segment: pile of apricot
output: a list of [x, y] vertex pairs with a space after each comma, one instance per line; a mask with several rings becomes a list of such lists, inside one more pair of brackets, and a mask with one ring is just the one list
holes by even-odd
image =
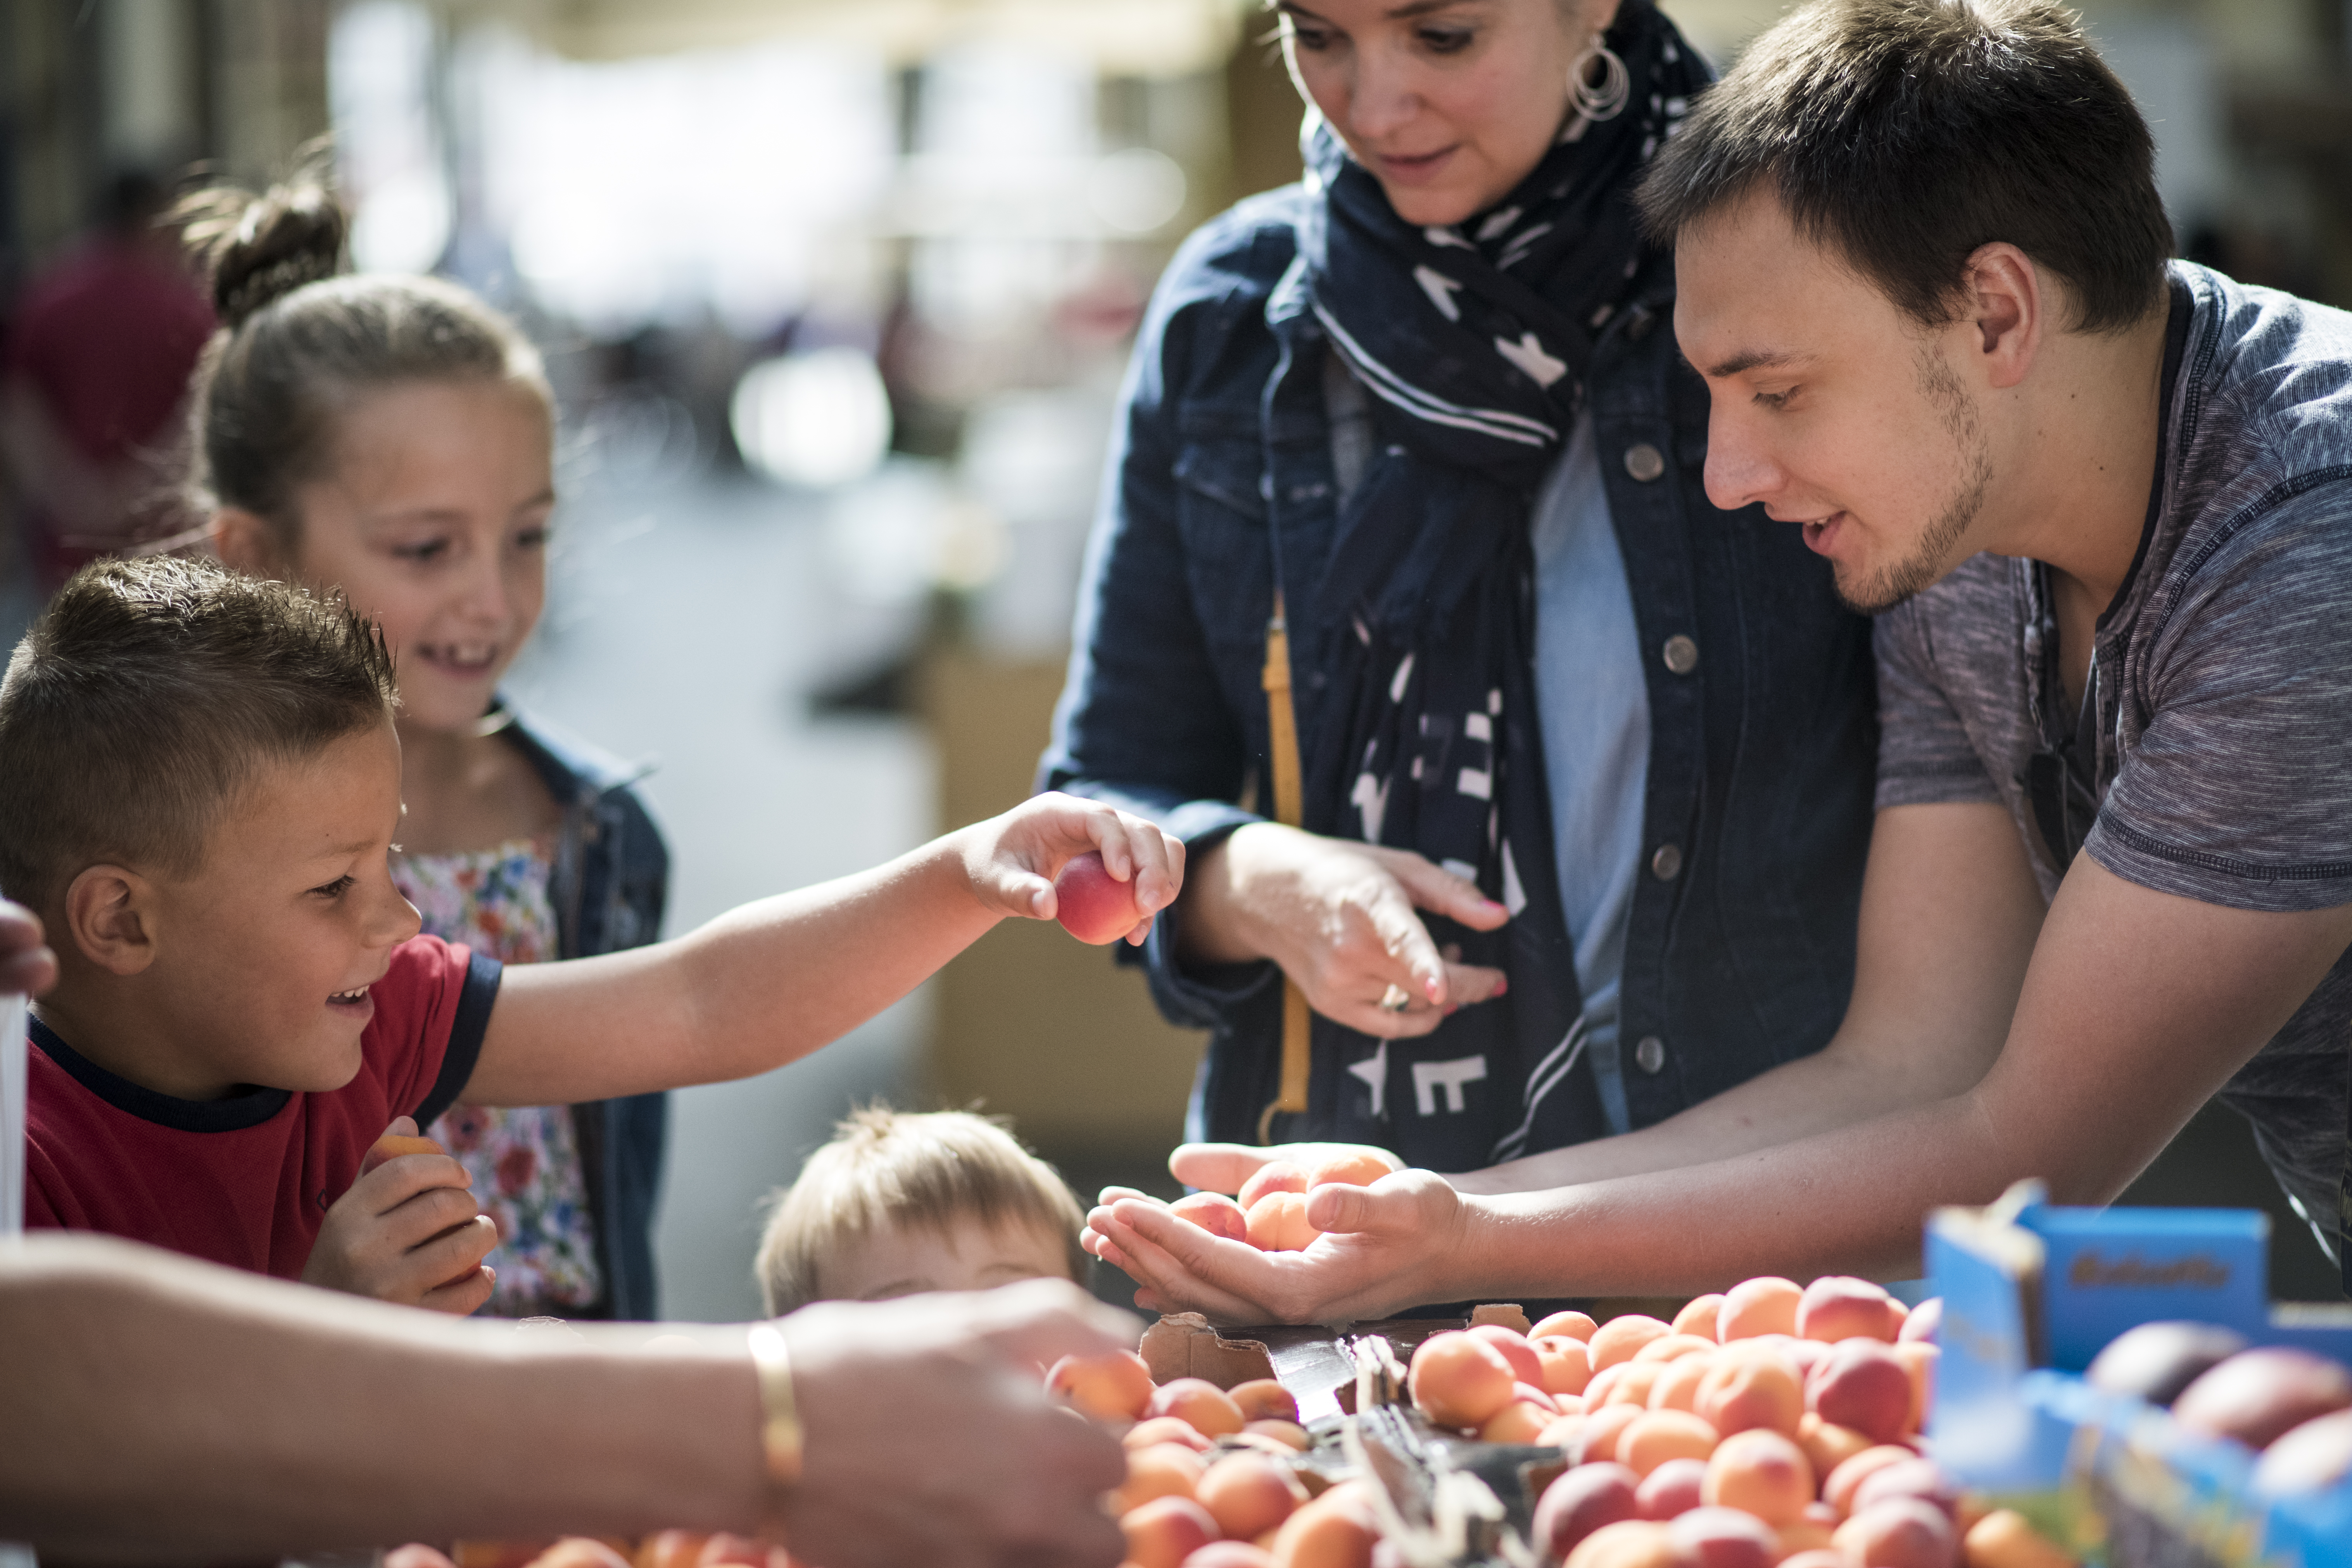
[[1340, 1153], [1307, 1168], [1285, 1160], [1271, 1161], [1254, 1173], [1241, 1188], [1237, 1198], [1209, 1191], [1189, 1194], [1171, 1206], [1178, 1216], [1228, 1239], [1245, 1242], [1264, 1251], [1301, 1251], [1321, 1234], [1307, 1219], [1307, 1194], [1315, 1187], [1326, 1185], [1370, 1185], [1399, 1168], [1376, 1152], [1363, 1151]]
[[1830, 1276], [1806, 1286], [1766, 1277], [1692, 1301], [1670, 1322], [1634, 1313], [1599, 1323], [1581, 1312], [1555, 1313], [1524, 1335], [1493, 1323], [1433, 1336], [1416, 1349], [1408, 1375], [1412, 1401], [1432, 1424], [1487, 1441], [1559, 1447], [1571, 1465], [1539, 1500], [1533, 1528], [1546, 1562], [1578, 1568], [2057, 1568], [2070, 1561], [2011, 1513], [1983, 1514], [1925, 1454], [1920, 1432], [1931, 1396], [1939, 1303], [1907, 1310], [1874, 1283]]
[[1065, 1358], [1047, 1373], [1048, 1391], [1092, 1418], [1124, 1427], [1129, 1479], [1109, 1500], [1126, 1537], [1128, 1568], [1369, 1568], [1379, 1533], [1371, 1502], [1359, 1481], [1330, 1484], [1320, 1473], [1293, 1461], [1312, 1445], [1289, 1392], [1273, 1379], [1244, 1382], [1226, 1391], [1203, 1379], [1182, 1377], [1155, 1385], [1142, 1357], [1123, 1352], [1105, 1357]]

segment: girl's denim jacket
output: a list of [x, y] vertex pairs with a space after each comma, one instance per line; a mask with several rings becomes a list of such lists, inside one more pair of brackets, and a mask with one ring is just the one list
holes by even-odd
[[[659, 938], [667, 895], [669, 854], [634, 785], [648, 769], [631, 768], [520, 711], [503, 734], [523, 752], [562, 811], [562, 825], [549, 890], [558, 923], [559, 958], [591, 956], [651, 943]], [[572, 1108], [604, 1277], [607, 1316], [626, 1321], [656, 1318], [656, 1280], [650, 1235], [665, 1154], [667, 1099], [657, 1093], [579, 1104]]]
[[[1655, 258], [1599, 339], [1587, 374], [1588, 403], [1644, 655], [1651, 723], [1643, 863], [1623, 961], [1620, 1039], [1630, 1124], [1645, 1127], [1824, 1044], [1839, 1024], [1851, 991], [1860, 882], [1871, 829], [1876, 728], [1869, 624], [1837, 603], [1826, 563], [1805, 550], [1797, 527], [1711, 506], [1703, 490], [1708, 395], [1674, 341], [1671, 258]], [[1306, 195], [1294, 185], [1244, 202], [1190, 237], [1161, 280], [1141, 332], [1122, 400], [1104, 502], [1088, 551], [1068, 676], [1039, 784], [1112, 802], [1160, 822], [1198, 854], [1256, 816], [1240, 804], [1268, 777], [1265, 644], [1275, 589], [1274, 535], [1280, 534], [1301, 750], [1312, 756], [1336, 616], [1316, 616], [1316, 576], [1338, 518], [1329, 415], [1320, 390], [1324, 339], [1297, 287], [1293, 223]], [[1190, 1136], [1255, 1142], [1230, 1110], [1272, 1099], [1279, 1057], [1281, 989], [1270, 963], [1201, 971], [1175, 961], [1181, 905], [1125, 961], [1144, 963], [1160, 1009], [1175, 1024], [1213, 1032], [1192, 1101]]]

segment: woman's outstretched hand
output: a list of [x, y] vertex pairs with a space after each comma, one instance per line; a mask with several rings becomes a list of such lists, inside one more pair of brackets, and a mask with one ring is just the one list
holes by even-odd
[[[1181, 927], [1184, 957], [1194, 962], [1233, 963], [1271, 959], [1298, 985], [1316, 1012], [1362, 1033], [1388, 1039], [1431, 1033], [1449, 1012], [1503, 994], [1507, 981], [1498, 969], [1461, 964], [1434, 944], [1416, 910], [1427, 910], [1480, 931], [1496, 930], [1510, 918], [1505, 907], [1485, 898], [1473, 884], [1408, 851], [1328, 838], [1270, 822], [1243, 826], [1200, 859], [1186, 894]], [[1402, 996], [1402, 1008], [1381, 1005]]]

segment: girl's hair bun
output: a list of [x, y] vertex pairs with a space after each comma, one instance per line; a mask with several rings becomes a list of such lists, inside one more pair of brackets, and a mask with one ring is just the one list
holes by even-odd
[[233, 331], [267, 306], [304, 286], [345, 272], [350, 220], [325, 174], [322, 160], [315, 160], [297, 176], [260, 195], [225, 186], [199, 192], [182, 202], [176, 213], [190, 248], [208, 274], [215, 310], [223, 325]]

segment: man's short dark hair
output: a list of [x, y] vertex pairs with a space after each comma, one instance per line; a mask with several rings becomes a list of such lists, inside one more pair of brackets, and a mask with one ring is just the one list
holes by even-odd
[[1933, 326], [1949, 321], [1969, 256], [1986, 243], [2008, 241], [2069, 285], [2077, 331], [2112, 332], [2144, 320], [2159, 300], [2172, 234], [2152, 179], [2152, 140], [2127, 91], [2100, 58], [2073, 13], [2048, 0], [1816, 0], [1761, 34], [1654, 160], [1636, 196], [1648, 233], [1662, 245], [1757, 189], [1775, 193], [1801, 235], [1842, 256], [1911, 319]]
[[211, 562], [160, 557], [94, 563], [70, 579], [17, 647], [0, 684], [0, 891], [41, 910], [87, 866], [110, 862], [184, 878], [200, 868], [206, 837], [261, 765], [309, 759], [333, 742], [383, 722], [396, 704], [393, 661], [379, 634], [336, 599], [323, 599], [285, 584], [246, 578]]

